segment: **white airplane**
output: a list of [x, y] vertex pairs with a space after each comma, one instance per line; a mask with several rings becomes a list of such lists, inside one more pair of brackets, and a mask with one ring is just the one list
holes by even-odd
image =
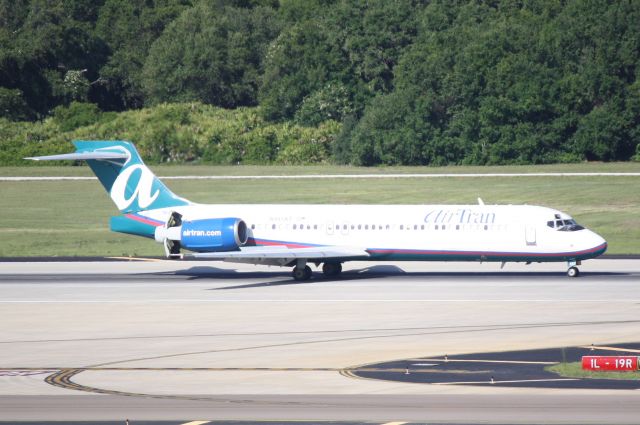
[[112, 231], [152, 238], [163, 244], [167, 258], [184, 258], [183, 249], [192, 252], [186, 256], [213, 260], [293, 267], [293, 278], [300, 281], [310, 279], [312, 272], [309, 263], [320, 265], [325, 276], [336, 276], [341, 272], [343, 261], [460, 261], [503, 262], [566, 262], [568, 277], [578, 277], [580, 261], [600, 256], [607, 248], [607, 242], [599, 235], [579, 225], [566, 213], [545, 207], [522, 205], [484, 205], [480, 199], [478, 205], [208, 205], [194, 203], [175, 195], [146, 167], [132, 143], [125, 141], [75, 141], [76, 153], [28, 158], [35, 160], [86, 160], [122, 214], [111, 218], [110, 227]]

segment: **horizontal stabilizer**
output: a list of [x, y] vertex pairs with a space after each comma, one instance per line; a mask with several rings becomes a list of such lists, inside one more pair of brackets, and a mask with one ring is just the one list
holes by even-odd
[[89, 151], [87, 152], [80, 152], [65, 154], [54, 155], [33, 157], [28, 157], [24, 159], [26, 159], [39, 161], [44, 160], [97, 160], [120, 159], [128, 159], [129, 155], [123, 152]]

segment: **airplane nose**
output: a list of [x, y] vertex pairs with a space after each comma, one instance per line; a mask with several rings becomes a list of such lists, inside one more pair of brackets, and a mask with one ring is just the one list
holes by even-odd
[[590, 243], [591, 248], [596, 255], [601, 255], [607, 250], [608, 246], [607, 241], [601, 236], [594, 232], [591, 232]]

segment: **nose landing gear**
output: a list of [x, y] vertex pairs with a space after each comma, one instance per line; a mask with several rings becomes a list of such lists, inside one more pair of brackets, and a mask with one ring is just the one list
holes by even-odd
[[567, 262], [568, 266], [567, 275], [568, 277], [573, 278], [578, 277], [580, 274], [579, 269], [575, 266], [580, 265], [580, 261], [578, 261], [571, 260]]

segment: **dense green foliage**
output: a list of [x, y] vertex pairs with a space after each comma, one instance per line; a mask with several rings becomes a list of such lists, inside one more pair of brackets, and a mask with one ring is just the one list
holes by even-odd
[[240, 108], [229, 110], [199, 103], [179, 104], [163, 104], [153, 107], [119, 113], [111, 112], [100, 112], [96, 105], [74, 102], [68, 107], [57, 107], [52, 117], [36, 123], [12, 122], [0, 117], [0, 163], [7, 165], [33, 165], [33, 161], [24, 161], [23, 157], [71, 152], [70, 140], [80, 139], [101, 140], [113, 139], [134, 140], [144, 160], [150, 163], [162, 163], [191, 162], [213, 164], [303, 164], [329, 162], [332, 145], [340, 127], [336, 121], [325, 121], [314, 128], [288, 123], [271, 123], [264, 120], [255, 108]]
[[[292, 154], [297, 162], [328, 161], [364, 165], [389, 164], [507, 164], [640, 159], [640, 2], [629, 0], [510, 0], [496, 1], [460, 0], [126, 0], [0, 0], [0, 119], [0, 131], [22, 140], [20, 151], [34, 150], [63, 136], [50, 129], [73, 133], [77, 128], [108, 128], [112, 133], [100, 133], [104, 138], [127, 137], [150, 146], [154, 160], [194, 160], [214, 162], [277, 162]], [[122, 126], [127, 115], [113, 115], [111, 111], [139, 110], [141, 116], [173, 108], [141, 109], [149, 106], [197, 101], [197, 112], [205, 108], [199, 103], [238, 110], [230, 124], [255, 130], [255, 119], [261, 129], [242, 142], [219, 139], [228, 133], [189, 134], [187, 122], [198, 122], [199, 115], [174, 116], [138, 132]], [[323, 133], [320, 144], [305, 144], [302, 134], [294, 154], [290, 140], [303, 131]], [[10, 124], [31, 119], [32, 124]]]

